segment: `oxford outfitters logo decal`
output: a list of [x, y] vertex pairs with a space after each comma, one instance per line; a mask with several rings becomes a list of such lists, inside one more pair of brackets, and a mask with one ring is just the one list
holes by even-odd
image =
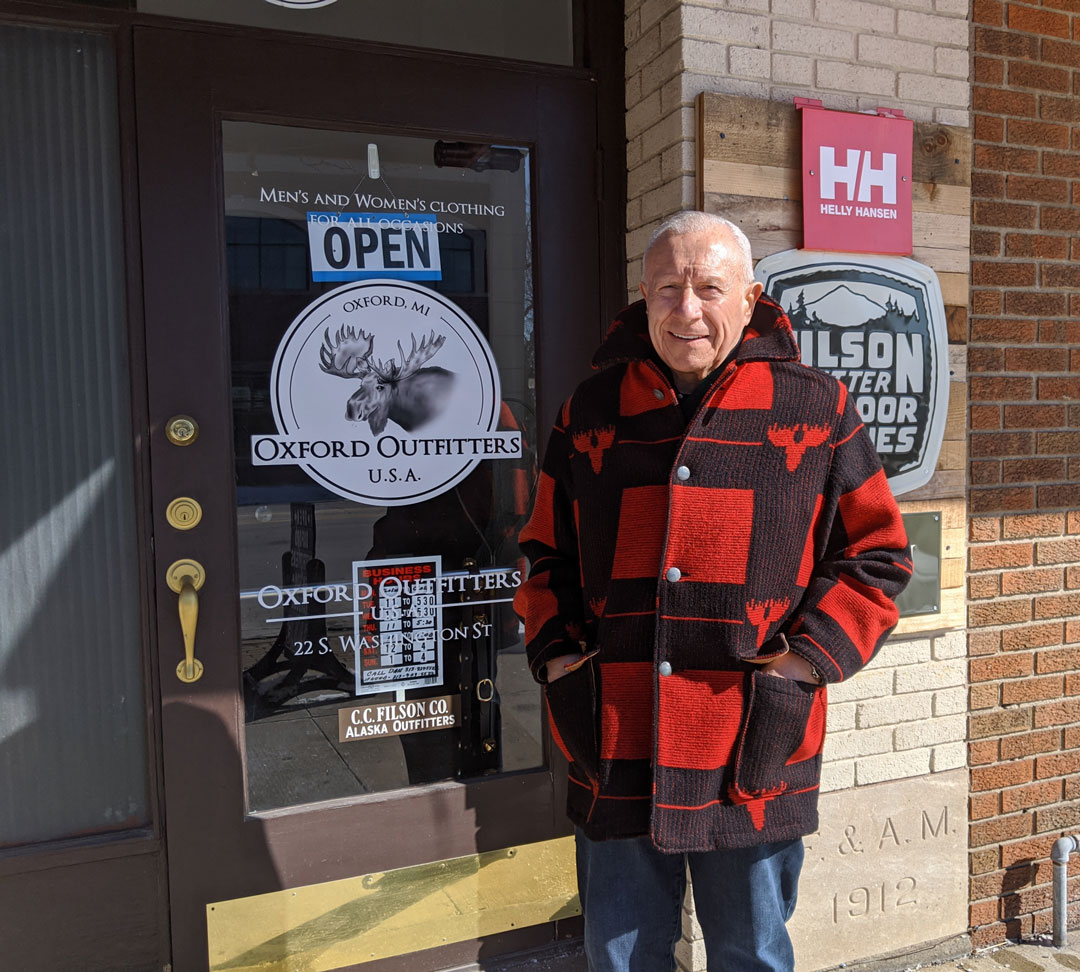
[[894, 495], [922, 487], [934, 474], [940, 450], [948, 408], [948, 341], [944, 307], [937, 277], [930, 268], [904, 257], [873, 257], [789, 249], [760, 260], [754, 273], [769, 295], [782, 305], [791, 321], [804, 363], [827, 371], [845, 384], [874, 442]]
[[278, 435], [252, 436], [252, 462], [257, 465], [300, 465], [312, 479], [344, 498], [361, 503], [390, 506], [414, 504], [451, 489], [484, 460], [521, 457], [521, 432], [497, 430], [502, 397], [494, 354], [476, 325], [461, 309], [431, 289], [404, 281], [383, 279], [353, 282], [324, 294], [301, 312], [280, 341], [271, 370], [271, 403]]

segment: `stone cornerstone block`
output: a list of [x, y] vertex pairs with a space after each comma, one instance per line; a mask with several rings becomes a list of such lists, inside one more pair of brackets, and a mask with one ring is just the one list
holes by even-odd
[[821, 829], [805, 840], [806, 852], [798, 905], [789, 927], [795, 946], [797, 972], [809, 972], [893, 952], [967, 931], [967, 774], [964, 769], [936, 775], [824, 794], [820, 798]]

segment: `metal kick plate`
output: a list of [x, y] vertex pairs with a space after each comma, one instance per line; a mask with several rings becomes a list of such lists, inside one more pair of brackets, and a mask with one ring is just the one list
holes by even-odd
[[573, 837], [567, 837], [531, 844], [206, 905], [210, 972], [322, 972], [579, 915]]

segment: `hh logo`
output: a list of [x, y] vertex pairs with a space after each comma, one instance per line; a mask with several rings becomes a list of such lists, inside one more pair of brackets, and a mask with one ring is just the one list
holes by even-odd
[[603, 454], [613, 443], [615, 436], [615, 430], [612, 425], [574, 434], [573, 443], [577, 453], [588, 454], [594, 473], [599, 474], [602, 468]]
[[790, 605], [790, 599], [768, 599], [764, 601], [749, 601], [746, 605], [746, 610], [749, 623], [757, 627], [757, 636], [756, 645], [759, 649], [764, 643], [770, 627], [784, 615]]
[[767, 431], [769, 441], [775, 446], [786, 451], [786, 468], [790, 473], [797, 470], [807, 449], [821, 445], [827, 440], [831, 432], [831, 426], [808, 425], [804, 423], [790, 426], [771, 425]]
[[819, 149], [820, 198], [830, 200], [836, 199], [837, 182], [845, 185], [848, 202], [871, 203], [871, 188], [878, 187], [882, 194], [881, 205], [895, 205], [897, 201], [897, 157], [895, 153], [883, 152], [881, 168], [873, 168], [870, 150], [847, 149], [846, 154], [846, 164], [840, 164], [836, 158], [836, 151], [833, 146], [821, 145]]

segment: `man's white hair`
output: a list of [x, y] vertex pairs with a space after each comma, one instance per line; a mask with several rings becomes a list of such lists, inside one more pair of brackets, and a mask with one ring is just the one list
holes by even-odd
[[655, 229], [648, 240], [642, 259], [642, 279], [646, 277], [646, 260], [653, 246], [663, 237], [669, 235], [681, 235], [691, 233], [727, 231], [734, 241], [740, 256], [738, 269], [741, 273], [743, 283], [750, 284], [753, 279], [753, 268], [750, 242], [744, 232], [734, 223], [720, 216], [700, 211], [682, 211], [668, 218]]

